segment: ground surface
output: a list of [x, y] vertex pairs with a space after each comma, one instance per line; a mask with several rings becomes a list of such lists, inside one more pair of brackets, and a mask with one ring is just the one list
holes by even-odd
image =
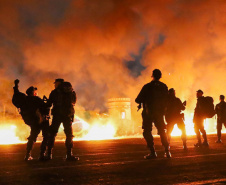
[[18, 145], [0, 146], [0, 184], [90, 184], [175, 184], [188, 183], [197, 184], [226, 184], [226, 134], [222, 136], [225, 144], [215, 144], [216, 136], [209, 136], [210, 148], [196, 149], [192, 146], [196, 142], [195, 137], [188, 137], [188, 145], [189, 149], [187, 152], [183, 151], [180, 137], [172, 138], [171, 148], [172, 158], [168, 159], [163, 158], [164, 153], [159, 138], [155, 138], [158, 158], [153, 160], [144, 160], [143, 156], [148, 153], [145, 143], [143, 139], [127, 139], [100, 141], [81, 141], [75, 142], [75, 153], [80, 157], [80, 161], [76, 162], [67, 162], [64, 160], [65, 156], [65, 150], [64, 143], [60, 142], [56, 143], [54, 151], [54, 160], [47, 162], [40, 162], [37, 160], [39, 152], [39, 143], [36, 144], [33, 152], [34, 161], [24, 162], [23, 159], [26, 146], [24, 144]]

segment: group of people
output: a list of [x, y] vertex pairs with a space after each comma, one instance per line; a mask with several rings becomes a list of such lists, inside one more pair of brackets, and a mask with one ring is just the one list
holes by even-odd
[[[186, 106], [186, 101], [182, 103], [180, 99], [176, 97], [176, 91], [172, 88], [168, 90], [167, 85], [159, 81], [163, 73], [158, 69], [154, 69], [152, 76], [153, 80], [149, 83], [143, 86], [135, 101], [138, 105], [138, 111], [142, 106], [143, 108], [142, 114], [143, 122], [142, 126], [143, 130], [143, 135], [146, 141], [147, 145], [151, 152], [143, 158], [148, 159], [156, 158], [157, 156], [154, 145], [154, 141], [152, 133], [153, 122], [160, 136], [162, 144], [165, 148], [165, 157], [170, 158], [171, 156], [169, 142], [170, 144], [171, 134], [175, 124], [177, 124], [179, 128], [182, 132], [181, 138], [183, 142], [183, 146], [186, 151], [187, 149], [187, 143], [184, 114], [182, 112]], [[197, 100], [196, 107], [194, 113], [194, 120], [193, 118], [195, 134], [196, 133], [198, 142], [194, 146], [196, 147], [209, 146], [206, 132], [204, 128], [204, 121], [206, 118], [210, 118], [217, 114], [217, 132], [218, 138], [217, 143], [221, 143], [221, 132], [223, 123], [226, 128], [226, 102], [224, 101], [225, 97], [222, 95], [220, 95], [220, 102], [214, 109], [213, 98], [208, 96], [204, 98], [202, 89], [196, 92]], [[200, 133], [201, 133], [204, 141], [202, 142]], [[164, 124], [166, 120], [167, 124]]]
[[[37, 96], [37, 88], [32, 86], [27, 89], [25, 94], [19, 91], [19, 80], [15, 80], [14, 92], [12, 100], [13, 103], [19, 110], [23, 120], [30, 128], [30, 135], [28, 138], [26, 153], [24, 160], [27, 161], [33, 159], [31, 155], [32, 148], [37, 139], [38, 135], [42, 130], [43, 140], [40, 147], [40, 155], [39, 160], [52, 160], [52, 151], [54, 146], [55, 138], [58, 132], [61, 123], [63, 123], [66, 139], [65, 144], [67, 152], [66, 153], [66, 160], [73, 161], [79, 160], [79, 158], [74, 156], [72, 152], [73, 144], [73, 134], [72, 125], [75, 111], [74, 108], [76, 101], [76, 94], [72, 87], [71, 83], [63, 81], [65, 79], [56, 79], [54, 83], [56, 88], [50, 93], [48, 100], [44, 95], [43, 99]], [[50, 116], [49, 113], [52, 106], [51, 115], [52, 113], [52, 124], [49, 123]]]
[[[24, 121], [30, 128], [30, 135], [28, 139], [25, 158], [25, 161], [32, 160], [31, 151], [33, 146], [36, 141], [39, 134], [42, 130], [43, 140], [40, 147], [40, 160], [52, 160], [52, 152], [56, 136], [61, 123], [63, 123], [66, 139], [65, 143], [66, 149], [66, 160], [73, 161], [79, 160], [79, 158], [74, 156], [72, 152], [73, 144], [73, 134], [72, 125], [75, 113], [74, 108], [76, 101], [76, 94], [72, 87], [71, 83], [63, 81], [65, 79], [56, 79], [54, 83], [56, 88], [50, 93], [48, 100], [44, 95], [43, 99], [37, 96], [37, 88], [32, 86], [27, 89], [25, 94], [19, 91], [19, 80], [15, 80], [14, 93], [12, 100], [13, 104], [18, 108]], [[154, 69], [152, 76], [153, 80], [149, 83], [143, 86], [135, 101], [138, 105], [138, 110], [143, 107], [142, 115], [143, 121], [142, 127], [143, 129], [143, 135], [151, 152], [143, 158], [148, 159], [157, 158], [157, 156], [154, 145], [154, 139], [152, 133], [153, 122], [160, 136], [162, 144], [165, 148], [165, 155], [167, 158], [171, 158], [170, 147], [170, 139], [175, 123], [182, 132], [181, 138], [183, 142], [183, 148], [187, 151], [187, 140], [184, 115], [182, 112], [186, 106], [186, 101], [182, 103], [182, 101], [177, 97], [174, 88], [168, 89], [167, 85], [160, 81], [162, 74], [159, 69]], [[224, 101], [225, 97], [220, 94], [220, 102], [214, 109], [213, 100], [211, 97], [203, 97], [203, 90], [198, 90], [196, 95], [197, 97], [197, 102], [194, 114], [194, 127], [198, 142], [195, 145], [195, 147], [209, 146], [206, 132], [204, 128], [204, 121], [206, 118], [210, 118], [217, 114], [217, 132], [218, 138], [217, 143], [221, 143], [221, 132], [223, 123], [226, 127], [226, 102]], [[49, 122], [50, 117], [49, 113], [51, 108], [52, 120], [51, 126]], [[200, 132], [204, 140], [202, 143]]]

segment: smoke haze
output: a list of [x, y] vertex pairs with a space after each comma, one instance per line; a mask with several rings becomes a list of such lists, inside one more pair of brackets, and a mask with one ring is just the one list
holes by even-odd
[[214, 97], [216, 103], [220, 94], [226, 94], [225, 80], [226, 62], [226, 1], [202, 0], [198, 1], [192, 0], [144, 0], [140, 1], [134, 0], [125, 0], [121, 1], [115, 0], [64, 0], [47, 0], [43, 1], [35, 0], [6, 1], [0, 0], [0, 88], [1, 106], [5, 103], [8, 111], [14, 111], [11, 101], [13, 81], [17, 78], [21, 80], [20, 88], [23, 92], [31, 85], [37, 86], [40, 95], [48, 95], [53, 88], [53, 82], [55, 78], [64, 78], [72, 83], [78, 97], [78, 106], [86, 110], [96, 110], [102, 112], [107, 110], [106, 105], [107, 99], [113, 97], [130, 97], [133, 102], [143, 85], [151, 80], [152, 69], [158, 68], [162, 70], [163, 76], [162, 80], [170, 88], [174, 87], [178, 96], [183, 100], [188, 100], [188, 108], [193, 109], [195, 105], [195, 93], [196, 89], [202, 89], [205, 95], [210, 95]]

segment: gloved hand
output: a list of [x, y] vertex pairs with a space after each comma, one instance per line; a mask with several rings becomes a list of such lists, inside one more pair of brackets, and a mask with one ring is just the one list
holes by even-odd
[[15, 85], [18, 85], [19, 84], [19, 80], [17, 78], [14, 82]]

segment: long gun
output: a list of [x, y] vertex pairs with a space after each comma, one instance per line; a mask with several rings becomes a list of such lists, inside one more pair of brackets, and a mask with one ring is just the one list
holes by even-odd
[[141, 102], [137, 107], [138, 108], [137, 113], [142, 107]]
[[[49, 115], [50, 111], [50, 108], [46, 106], [46, 107], [43, 113], [45, 114], [43, 114], [44, 120], [47, 120], [47, 122], [50, 118], [50, 113]], [[43, 99], [43, 101], [46, 105], [48, 100], [48, 99], [44, 94]]]

